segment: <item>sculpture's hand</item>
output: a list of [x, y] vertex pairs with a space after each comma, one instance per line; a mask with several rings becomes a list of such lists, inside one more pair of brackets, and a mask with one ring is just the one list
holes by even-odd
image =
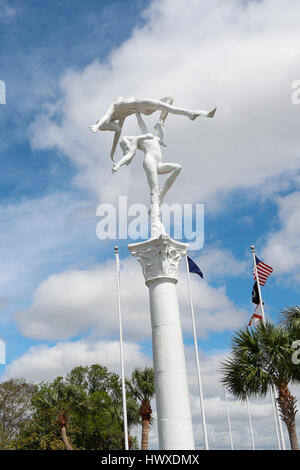
[[118, 164], [117, 163], [113, 165], [112, 169], [112, 173], [115, 174], [119, 169], [120, 168]]

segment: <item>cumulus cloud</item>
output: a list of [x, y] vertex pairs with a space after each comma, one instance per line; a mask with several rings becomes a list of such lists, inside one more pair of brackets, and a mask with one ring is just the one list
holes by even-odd
[[300, 192], [296, 191], [286, 196], [277, 197], [276, 202], [278, 206], [278, 215], [279, 227], [275, 229], [267, 236], [263, 251], [263, 256], [270, 265], [274, 267], [274, 274], [279, 276], [284, 275], [290, 278], [295, 278], [299, 283], [300, 279], [300, 249], [299, 245], [300, 233]]
[[[16, 319], [22, 333], [27, 336], [40, 339], [50, 339], [54, 340], [65, 339], [92, 329], [94, 335], [103, 338], [116, 337], [118, 333], [117, 298], [114, 261], [110, 260], [96, 267], [86, 270], [72, 270], [52, 275], [40, 284], [34, 294], [34, 299], [32, 304], [28, 309], [18, 312]], [[121, 291], [123, 312], [124, 334], [127, 338], [144, 339], [151, 336], [150, 321], [147, 292], [142, 276], [135, 260], [131, 259], [126, 262], [126, 271], [122, 281]]]
[[[75, 342], [60, 342], [51, 347], [47, 345], [33, 346], [22, 356], [14, 360], [7, 366], [3, 380], [20, 377], [33, 382], [53, 380], [57, 376], [64, 376], [73, 368], [80, 365], [84, 366], [95, 364], [100, 364], [119, 374], [120, 372], [120, 348], [118, 342], [108, 341], [91, 341], [83, 340]], [[124, 343], [124, 355], [126, 368], [125, 372], [129, 376], [134, 367], [144, 367], [150, 364], [151, 360], [142, 353], [139, 345], [132, 343]]]
[[6, 23], [10, 22], [15, 16], [17, 11], [17, 9], [11, 6], [7, 0], [0, 0], [0, 21]]
[[[165, 160], [182, 162], [181, 184], [175, 185], [169, 198], [188, 202], [192, 200], [208, 201], [211, 208], [215, 202], [226, 202], [225, 195], [238, 188], [249, 189], [252, 196], [261, 192], [267, 180], [270, 185], [284, 174], [287, 180], [299, 170], [298, 116], [300, 110], [291, 103], [291, 83], [298, 74], [298, 59], [300, 51], [300, 35], [297, 21], [300, 11], [299, 1], [292, 0], [288, 8], [279, 0], [252, 2], [211, 0], [202, 2], [190, 0], [188, 9], [181, 0], [152, 1], [144, 14], [144, 25], [135, 29], [130, 38], [112, 52], [105, 62], [95, 61], [82, 70], [69, 70], [61, 77], [59, 101], [46, 103], [44, 110], [31, 126], [31, 139], [33, 147], [60, 150], [78, 166], [76, 184], [93, 191], [102, 199], [113, 201], [118, 193], [128, 194], [130, 198], [140, 200], [145, 192], [145, 180], [140, 163], [134, 163], [114, 177], [110, 175], [109, 149], [112, 141], [112, 132], [91, 135], [86, 128], [100, 117], [115, 97], [132, 95], [160, 97], [172, 93], [180, 106], [210, 108], [218, 104], [218, 111], [213, 120], [200, 118], [192, 123], [183, 117], [169, 116], [166, 129], [168, 148], [164, 150]], [[124, 133], [138, 132], [133, 116], [125, 125]], [[274, 193], [279, 189], [273, 184]]]
[[209, 279], [209, 280], [217, 278], [232, 277], [240, 276], [246, 273], [249, 263], [244, 260], [239, 260], [234, 256], [232, 252], [228, 250], [224, 250], [220, 248], [216, 247], [205, 246], [201, 254], [196, 260], [197, 264], [199, 263], [205, 273], [205, 278]]
[[[90, 203], [79, 199], [71, 193], [64, 193], [60, 192], [40, 198], [24, 200], [14, 203], [0, 205], [0, 218], [3, 229], [0, 234], [0, 255], [1, 259], [0, 274], [0, 283], [2, 287], [2, 294], [7, 299], [16, 301], [16, 295], [20, 301], [24, 293], [33, 288], [41, 277], [47, 276], [47, 272], [67, 264], [76, 265], [82, 262], [82, 255], [89, 250], [93, 243], [97, 241], [95, 231], [95, 207], [91, 209]], [[81, 253], [80, 260], [77, 253]]]
[[[16, 320], [23, 335], [38, 339], [49, 339], [53, 340], [66, 339], [90, 330], [101, 338], [115, 337], [118, 333], [116, 286], [114, 261], [110, 260], [96, 267], [86, 270], [71, 270], [52, 275], [40, 284], [34, 293], [32, 305], [28, 308], [17, 312]], [[210, 333], [223, 331], [241, 326], [247, 317], [247, 312], [235, 305], [227, 296], [225, 285], [217, 288], [192, 277], [191, 284], [195, 294], [194, 302], [199, 324], [199, 335], [204, 338]], [[125, 269], [121, 274], [121, 290], [122, 308], [124, 320], [124, 333], [127, 338], [141, 341], [151, 337], [150, 319], [148, 295], [139, 264], [132, 258], [128, 258], [123, 261]], [[182, 262], [178, 292], [184, 332], [191, 333], [191, 326], [186, 273]]]

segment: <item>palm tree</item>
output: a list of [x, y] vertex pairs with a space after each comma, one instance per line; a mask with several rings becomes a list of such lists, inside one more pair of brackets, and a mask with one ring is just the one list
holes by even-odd
[[87, 395], [85, 393], [81, 388], [75, 385], [64, 382], [63, 377], [59, 377], [50, 384], [43, 384], [38, 393], [33, 400], [38, 402], [42, 408], [53, 412], [57, 414], [57, 425], [59, 426], [62, 440], [67, 450], [74, 450], [69, 440], [67, 433], [67, 426], [73, 410], [79, 413], [83, 413], [87, 412], [89, 408]]
[[293, 335], [299, 336], [295, 339], [299, 339], [300, 337], [298, 333], [300, 333], [300, 306], [297, 305], [293, 307], [290, 306], [285, 308], [281, 310], [281, 325], [286, 329]]
[[292, 450], [298, 450], [298, 443], [296, 431], [295, 418], [297, 411], [295, 397], [290, 393], [289, 384], [300, 380], [300, 368], [293, 363], [291, 358], [294, 351], [292, 347], [293, 338], [288, 330], [282, 325], [277, 325], [267, 322], [266, 324], [260, 323], [255, 329], [249, 330], [248, 328], [239, 330], [232, 339], [232, 356], [222, 363], [222, 371], [223, 375], [222, 382], [227, 389], [238, 399], [245, 400], [250, 396], [265, 397], [268, 392], [275, 388], [278, 394], [277, 400], [282, 420], [286, 424]]
[[138, 368], [134, 369], [131, 376], [131, 383], [129, 382], [128, 384], [131, 391], [136, 400], [138, 400], [140, 404], [139, 413], [141, 417], [142, 423], [142, 433], [141, 450], [148, 450], [149, 432], [149, 428], [152, 422], [152, 410], [150, 402], [153, 397], [155, 392], [154, 377], [154, 372], [152, 367], [147, 367], [142, 370]]

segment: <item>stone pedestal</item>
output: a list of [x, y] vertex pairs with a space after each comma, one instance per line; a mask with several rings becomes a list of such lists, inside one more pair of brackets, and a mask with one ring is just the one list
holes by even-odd
[[176, 284], [178, 280], [178, 265], [181, 258], [187, 252], [187, 245], [173, 240], [167, 235], [162, 235], [158, 238], [154, 238], [144, 242], [128, 245], [131, 254], [136, 257], [142, 266], [145, 282], [149, 289], [152, 332], [153, 359], [155, 378], [157, 413], [159, 440], [159, 446], [161, 450], [194, 450], [194, 443], [185, 358], [177, 295]]

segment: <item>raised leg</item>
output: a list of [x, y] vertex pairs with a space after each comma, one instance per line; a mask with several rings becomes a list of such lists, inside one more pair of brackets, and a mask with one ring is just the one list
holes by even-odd
[[[166, 103], [173, 106], [174, 98], [173, 96], [166, 96], [168, 97], [161, 98], [159, 101]], [[162, 125], [164, 124], [167, 117], [168, 113], [167, 111], [162, 111], [158, 122], [162, 124]]]
[[160, 205], [161, 205], [166, 194], [175, 181], [179, 174], [182, 168], [180, 164], [174, 163], [168, 163], [164, 164], [159, 164], [157, 170], [158, 174], [166, 174], [170, 173], [170, 174], [166, 180], [162, 189], [160, 192]]
[[139, 112], [143, 114], [151, 114], [157, 110], [160, 110], [166, 114], [170, 112], [170, 113], [179, 115], [183, 115], [188, 117], [192, 120], [196, 119], [199, 115], [200, 116], [212, 117], [208, 115], [214, 114], [215, 110], [213, 110], [210, 112], [203, 110], [190, 110], [174, 106], [166, 102], [163, 102], [159, 100], [152, 99], [146, 100], [137, 100], [136, 107]]
[[114, 161], [114, 156], [119, 140], [122, 130], [123, 125], [125, 120], [125, 118], [124, 118], [120, 120], [119, 120], [117, 125], [117, 129], [114, 136], [112, 147], [110, 155], [112, 160]]
[[[155, 124], [154, 129], [158, 132], [158, 136], [159, 136], [161, 141], [161, 145], [166, 146], [163, 141], [164, 139], [164, 127], [163, 129], [164, 124], [169, 112], [167, 111], [162, 111], [159, 118], [158, 122]], [[168, 104], [172, 105], [174, 101], [174, 97], [170, 96], [166, 96], [168, 97], [161, 98], [160, 101]]]

